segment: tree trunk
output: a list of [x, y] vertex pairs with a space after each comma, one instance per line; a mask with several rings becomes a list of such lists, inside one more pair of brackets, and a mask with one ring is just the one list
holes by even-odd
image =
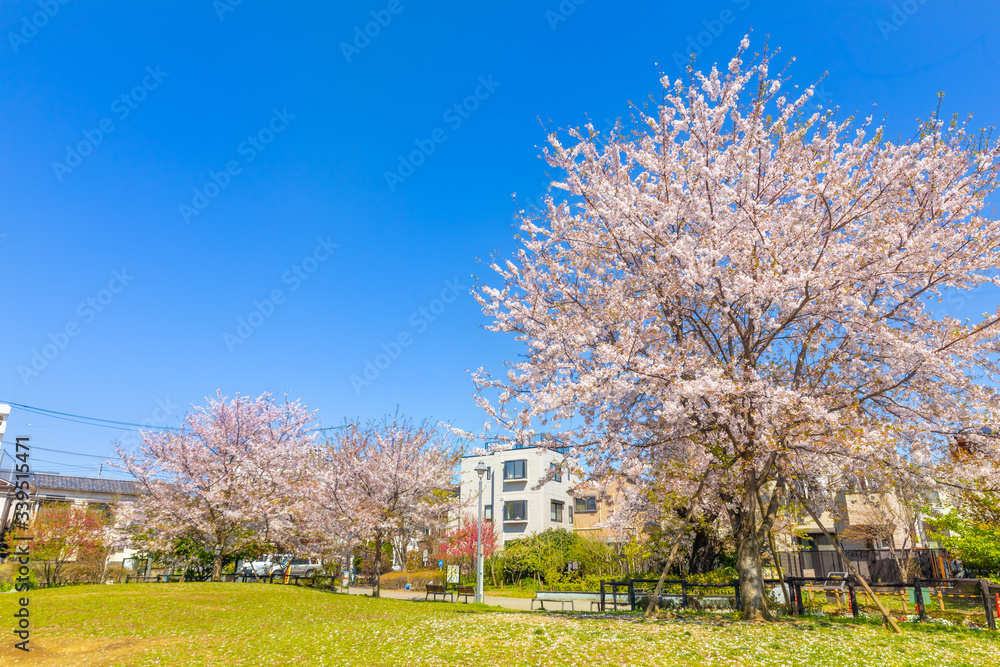
[[717, 560], [722, 550], [722, 542], [708, 524], [716, 518], [712, 516], [702, 521], [695, 531], [689, 559], [688, 570], [690, 574], [702, 574], [712, 571]]
[[382, 534], [377, 532], [375, 542], [375, 549], [373, 559], [373, 597], [380, 597], [380, 577], [381, 573], [382, 545]]
[[734, 530], [737, 542], [737, 570], [739, 582], [741, 601], [742, 620], [774, 620], [767, 608], [763, 590], [763, 582], [759, 557], [760, 550], [756, 537], [756, 529], [753, 517], [753, 507], [739, 512], [740, 517], [738, 530]]
[[211, 578], [211, 581], [216, 582], [221, 582], [221, 577], [223, 561], [223, 557], [221, 553], [213, 555], [213, 566]]
[[756, 523], [758, 492], [758, 479], [755, 472], [751, 471], [738, 506], [728, 510], [737, 549], [737, 561], [736, 565], [740, 591], [740, 609], [743, 619], [749, 621], [774, 620], [766, 605], [760, 559], [763, 536], [769, 531], [778, 507], [784, 482], [780, 477], [759, 529]]

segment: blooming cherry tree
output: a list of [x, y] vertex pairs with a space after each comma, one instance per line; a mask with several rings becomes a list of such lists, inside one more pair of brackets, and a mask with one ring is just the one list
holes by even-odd
[[351, 423], [340, 429], [319, 452], [312, 472], [314, 489], [304, 506], [305, 523], [318, 536], [325, 531], [329, 539], [351, 543], [370, 539], [374, 544], [374, 594], [378, 596], [384, 544], [391, 539], [405, 562], [405, 550], [416, 530], [439, 526], [444, 522], [451, 503], [449, 490], [458, 456], [441, 431], [427, 422], [416, 424], [398, 414], [365, 424]]
[[[859, 124], [811, 104], [813, 88], [801, 90], [770, 74], [772, 54], [744, 64], [747, 39], [724, 71], [691, 72], [687, 82], [663, 77], [662, 103], [639, 116], [631, 135], [600, 136], [592, 127], [549, 136], [546, 159], [562, 176], [541, 215], [522, 214], [522, 247], [514, 259], [493, 264], [502, 284], [480, 286], [477, 296], [495, 331], [513, 333], [527, 350], [500, 378], [477, 372], [481, 404], [513, 440], [547, 434], [546, 447], [574, 447], [598, 476], [616, 473], [638, 481], [665, 465], [680, 488], [693, 489], [705, 478], [702, 503], [722, 509], [736, 539], [744, 618], [768, 618], [758, 557], [791, 484], [812, 500], [856, 477], [887, 469], [934, 475], [947, 462], [948, 437], [996, 420], [1000, 310], [973, 321], [959, 321], [931, 310], [936, 299], [989, 284], [999, 285], [1000, 224], [985, 213], [986, 199], [997, 186], [999, 148], [960, 123], [930, 118], [911, 141], [891, 142], [870, 117]], [[964, 478], [987, 476], [998, 457], [997, 440], [984, 439], [955, 472]]]
[[169, 548], [179, 537], [191, 537], [211, 551], [219, 547], [214, 559], [212, 579], [220, 580], [223, 556], [246, 546], [286, 539], [294, 532], [292, 509], [306, 471], [304, 465], [315, 437], [311, 427], [313, 416], [298, 402], [277, 402], [269, 393], [253, 398], [238, 395], [231, 400], [220, 393], [204, 407], [197, 407], [187, 418], [182, 432], [144, 432], [137, 452], [131, 453], [118, 446], [123, 468], [136, 478], [141, 492], [131, 512], [131, 519], [144, 526], [149, 547]]

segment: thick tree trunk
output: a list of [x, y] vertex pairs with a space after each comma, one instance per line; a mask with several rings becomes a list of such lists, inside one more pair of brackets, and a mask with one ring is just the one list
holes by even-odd
[[[756, 520], [759, 486], [759, 480], [767, 477], [763, 472], [759, 478], [755, 471], [751, 471], [738, 506], [729, 510], [730, 519], [737, 546], [737, 569], [740, 591], [740, 610], [744, 620], [757, 621], [761, 620], [772, 621], [773, 617], [767, 607], [764, 590], [761, 563], [762, 545], [772, 526], [784, 491], [785, 483], [783, 476], [779, 476], [766, 510], [761, 513], [763, 518], [758, 528]], [[771, 467], [769, 463], [765, 471]]]
[[692, 574], [702, 574], [712, 571], [722, 550], [722, 542], [717, 535], [707, 524], [714, 520], [714, 516], [705, 519], [695, 531], [689, 560], [688, 571]]
[[771, 621], [773, 618], [766, 606], [759, 555], [760, 549], [756, 536], [756, 528], [754, 520], [754, 509], [751, 505], [738, 513], [740, 517], [738, 530], [734, 530], [737, 541], [737, 570], [739, 581], [741, 602], [740, 609], [743, 619], [756, 621], [763, 620]]

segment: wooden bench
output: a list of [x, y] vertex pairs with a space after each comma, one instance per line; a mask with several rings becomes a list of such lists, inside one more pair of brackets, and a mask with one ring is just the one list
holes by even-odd
[[471, 595], [474, 599], [476, 595], [476, 590], [474, 586], [457, 586], [453, 594], [458, 597], [465, 597], [465, 603], [468, 603], [468, 599]]
[[426, 587], [425, 602], [428, 598], [428, 596], [434, 596], [432, 599], [436, 601], [438, 595], [442, 596], [442, 600], [447, 596], [451, 596], [453, 602], [454, 600], [454, 594], [452, 591], [448, 591], [444, 585], [428, 584]]
[[[531, 599], [531, 609], [534, 609], [534, 603], [539, 602], [541, 610], [545, 610], [544, 602], [559, 603], [564, 611], [566, 602], [571, 605], [571, 610], [575, 611], [575, 602], [589, 602], [592, 612], [595, 605], [599, 606], [601, 599], [600, 593], [594, 592], [572, 591], [538, 591], [535, 598]], [[628, 594], [617, 594], [617, 604], [629, 608]], [[605, 601], [607, 605], [612, 605], [615, 600], [611, 594], [605, 594]]]

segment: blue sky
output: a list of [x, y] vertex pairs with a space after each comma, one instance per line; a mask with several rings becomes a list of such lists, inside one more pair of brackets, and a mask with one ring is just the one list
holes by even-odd
[[[743, 35], [752, 29], [753, 50], [768, 42], [796, 60], [788, 72], [795, 84], [810, 85], [826, 73], [819, 95], [848, 113], [886, 115], [891, 135], [913, 136], [916, 118], [929, 115], [944, 90], [946, 113], [974, 113], [977, 126], [999, 123], [1000, 11], [993, 3], [933, 0], [776, 2], [725, 0], [705, 2], [542, 1], [473, 3], [417, 0], [282, 3], [259, 0], [203, 0], [150, 3], [41, 0], [0, 3], [0, 258], [5, 284], [0, 335], [0, 399], [100, 418], [176, 425], [188, 406], [214, 394], [274, 392], [302, 398], [328, 426], [348, 417], [376, 417], [396, 409], [478, 431], [483, 421], [467, 370], [483, 366], [496, 370], [520, 351], [515, 341], [483, 330], [484, 318], [468, 291], [475, 275], [493, 279], [481, 260], [513, 253], [517, 199], [528, 204], [544, 191], [546, 167], [538, 157], [547, 127], [562, 128], [620, 117], [658, 91], [658, 71], [679, 74], [676, 61], [696, 49], [700, 65], [729, 61]], [[43, 418], [15, 410], [6, 437], [29, 432], [38, 446], [106, 456], [117, 431]], [[971, 316], [993, 307], [994, 294], [944, 304], [953, 315]], [[99, 460], [51, 454], [49, 469], [86, 471]]]

